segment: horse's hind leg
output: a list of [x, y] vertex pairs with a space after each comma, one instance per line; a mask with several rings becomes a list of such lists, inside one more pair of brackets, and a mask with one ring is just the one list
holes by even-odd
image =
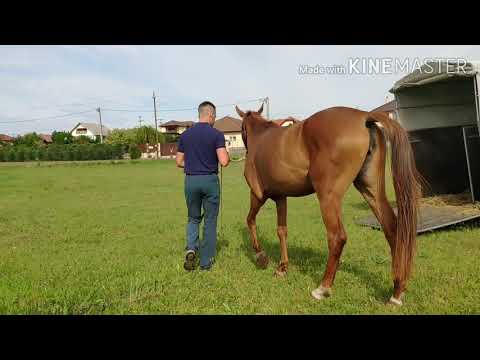
[[325, 176], [323, 183], [314, 184], [320, 204], [322, 216], [327, 232], [328, 248], [329, 252], [326, 269], [320, 286], [311, 293], [314, 298], [320, 300], [331, 295], [331, 288], [333, 285], [342, 252], [345, 244], [348, 239], [341, 220], [341, 201], [346, 191], [351, 180], [346, 179], [346, 176], [334, 177], [332, 171], [331, 175]]
[[265, 253], [262, 249], [259, 242], [257, 237], [256, 224], [256, 217], [258, 212], [265, 202], [267, 198], [258, 199], [255, 194], [251, 191], [250, 198], [251, 200], [250, 205], [250, 209], [249, 213], [247, 217], [247, 225], [249, 229], [250, 233], [251, 241], [253, 249], [254, 247], [256, 261], [258, 266], [264, 269], [268, 266], [268, 258]]
[[277, 233], [280, 243], [281, 255], [281, 259], [279, 264], [275, 272], [275, 276], [283, 276], [287, 274], [288, 266], [288, 261], [287, 238], [287, 201], [286, 197], [274, 198], [275, 203], [276, 201], [277, 215]]
[[[392, 258], [393, 254], [396, 234], [396, 217], [389, 203], [385, 192], [384, 177], [384, 171], [379, 170], [385, 166], [384, 161], [381, 157], [379, 151], [372, 154], [365, 165], [360, 174], [354, 182], [354, 185], [364, 198], [369, 205], [374, 214], [381, 225], [386, 238], [390, 247]], [[398, 279], [394, 279], [394, 295], [389, 301], [397, 305], [401, 305], [401, 298], [406, 286], [405, 282]], [[380, 182], [379, 177], [383, 178]]]

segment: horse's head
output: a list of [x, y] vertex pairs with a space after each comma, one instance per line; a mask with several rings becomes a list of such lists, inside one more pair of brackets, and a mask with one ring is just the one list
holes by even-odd
[[247, 138], [248, 134], [251, 130], [253, 124], [260, 122], [267, 122], [261, 115], [263, 111], [263, 103], [259, 110], [255, 112], [256, 111], [250, 111], [244, 112], [237, 106], [235, 106], [235, 110], [242, 120], [242, 140], [248, 153]]

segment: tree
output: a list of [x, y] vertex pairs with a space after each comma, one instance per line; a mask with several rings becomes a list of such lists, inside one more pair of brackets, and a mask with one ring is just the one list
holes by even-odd
[[166, 134], [165, 137], [165, 142], [168, 143], [173, 143], [177, 142], [180, 136], [181, 135], [175, 134]]
[[52, 134], [52, 139], [53, 143], [61, 145], [66, 144], [72, 144], [74, 141], [74, 139], [71, 133], [67, 132], [59, 131], [54, 131]]
[[39, 146], [43, 144], [43, 142], [41, 138], [34, 132], [30, 133], [28, 133], [22, 136], [18, 136], [15, 140], [15, 145], [17, 146], [22, 145], [31, 146], [29, 147], [35, 146]]
[[137, 132], [135, 128], [131, 128], [133, 129], [113, 129], [110, 133], [105, 142], [108, 144], [117, 145], [129, 145], [136, 144], [136, 136]]
[[153, 127], [149, 126], [145, 126], [137, 128], [136, 129], [136, 144], [155, 144], [156, 140], [156, 132], [158, 135], [158, 142], [160, 143], [164, 143], [165, 139], [164, 135]]
[[77, 144], [89, 144], [93, 142], [90, 137], [83, 135], [79, 136], [74, 138], [74, 143]]
[[129, 152], [131, 160], [132, 159], [137, 159], [141, 157], [141, 152], [139, 148], [135, 145], [135, 146], [130, 147]]
[[155, 132], [159, 133], [158, 134], [158, 139], [159, 143], [165, 143], [165, 136], [160, 132], [153, 127], [149, 126], [144, 126], [140, 127], [127, 129], [115, 129], [111, 132], [106, 140], [106, 143], [116, 145], [118, 144], [123, 145], [136, 145], [149, 143], [150, 144], [155, 144], [156, 138]]

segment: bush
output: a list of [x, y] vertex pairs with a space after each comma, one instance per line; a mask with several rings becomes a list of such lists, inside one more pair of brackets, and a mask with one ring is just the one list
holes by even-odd
[[30, 147], [26, 147], [24, 151], [24, 155], [25, 161], [30, 161], [35, 160], [34, 149], [35, 148]]
[[2, 162], [6, 161], [6, 153], [5, 149], [1, 148], [0, 149], [0, 162]]
[[120, 144], [116, 144], [112, 146], [112, 158], [115, 159], [121, 159], [124, 152], [123, 146]]
[[101, 160], [122, 159], [124, 151], [124, 145], [97, 144], [70, 144], [62, 145], [52, 144], [47, 147], [43, 146], [39, 148], [34, 147], [18, 146], [12, 147], [13, 155], [9, 155], [9, 151], [5, 148], [0, 148], [0, 161], [30, 161], [34, 160], [47, 161], [71, 161], [94, 160]]
[[92, 152], [93, 152], [92, 156], [92, 160], [104, 160], [107, 158], [106, 155], [106, 146], [102, 144], [94, 144], [96, 145], [92, 146]]
[[130, 146], [129, 154], [131, 159], [137, 159], [141, 157], [141, 153], [140, 149], [136, 146]]
[[20, 162], [26, 161], [25, 160], [25, 151], [23, 147], [18, 147], [15, 152], [15, 161]]
[[38, 159], [41, 161], [46, 161], [48, 159], [47, 155], [47, 151], [45, 147], [40, 147], [38, 150]]
[[60, 150], [62, 161], [72, 161], [73, 157], [73, 155], [72, 150], [70, 146], [62, 146], [62, 148]]
[[69, 144], [73, 143], [73, 136], [68, 132], [60, 132], [54, 131], [52, 134], [52, 139], [53, 143], [61, 145], [65, 144]]
[[37, 148], [32, 148], [31, 153], [31, 159], [32, 161], [36, 161], [39, 160], [39, 149]]
[[80, 135], [82, 136], [75, 137], [73, 141], [77, 144], [81, 144], [83, 145], [88, 144], [93, 142], [90, 138], [90, 137], [84, 135]]
[[7, 161], [11, 162], [15, 161], [15, 152], [14, 148], [12, 148], [8, 150], [7, 155]]

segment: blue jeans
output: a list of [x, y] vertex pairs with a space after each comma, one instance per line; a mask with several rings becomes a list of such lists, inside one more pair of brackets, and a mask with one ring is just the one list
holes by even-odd
[[[200, 266], [209, 266], [216, 253], [216, 248], [217, 234], [216, 230], [219, 207], [220, 194], [219, 179], [216, 174], [209, 175], [185, 175], [185, 197], [188, 210], [187, 239], [187, 245], [186, 250], [200, 251]], [[199, 240], [199, 228], [202, 218], [204, 218], [204, 228], [202, 241]], [[202, 216], [201, 212], [202, 206], [204, 212]]]

